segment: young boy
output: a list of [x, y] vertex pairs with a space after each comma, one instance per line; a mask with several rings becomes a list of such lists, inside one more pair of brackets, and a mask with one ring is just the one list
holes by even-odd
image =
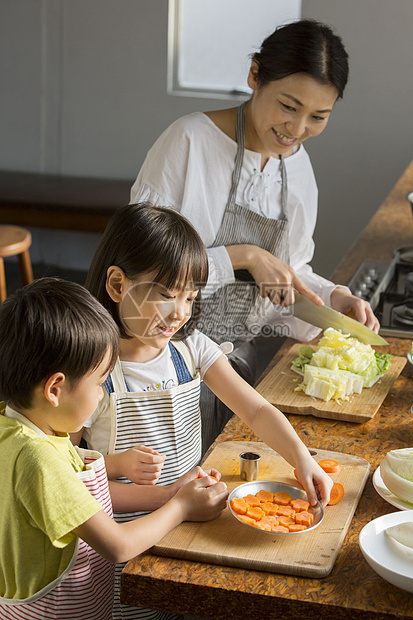
[[54, 278], [43, 278], [10, 296], [0, 307], [0, 395], [7, 405], [0, 416], [0, 485], [2, 496], [0, 506], [0, 618], [26, 619], [31, 618], [77, 620], [108, 619], [112, 616], [113, 562], [125, 561], [149, 548], [183, 520], [207, 520], [217, 517], [225, 506], [227, 491], [223, 483], [212, 484], [211, 478], [198, 466], [169, 487], [160, 488], [159, 509], [135, 521], [119, 524], [112, 520], [111, 494], [115, 510], [139, 509], [139, 487], [112, 482], [108, 484], [103, 458], [99, 453], [72, 447], [68, 434], [78, 432], [94, 411], [103, 394], [101, 386], [117, 360], [119, 336], [117, 327], [108, 313], [82, 286]]

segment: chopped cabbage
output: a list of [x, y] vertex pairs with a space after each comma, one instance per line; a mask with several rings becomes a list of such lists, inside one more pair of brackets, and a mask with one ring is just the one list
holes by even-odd
[[[329, 327], [325, 332], [316, 350], [307, 345], [301, 345], [298, 350], [298, 357], [293, 360], [291, 368], [297, 372], [304, 375], [304, 381], [295, 389], [303, 391], [307, 394], [326, 400], [335, 399], [347, 399], [351, 393], [361, 393], [362, 388], [373, 386], [390, 366], [391, 354], [376, 353], [370, 345], [362, 343], [355, 338]], [[315, 368], [328, 371], [321, 374], [315, 374]]]

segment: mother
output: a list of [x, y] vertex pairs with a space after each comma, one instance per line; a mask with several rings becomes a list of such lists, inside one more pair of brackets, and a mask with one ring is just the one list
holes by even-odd
[[[325, 129], [336, 100], [342, 97], [348, 77], [348, 57], [341, 40], [328, 26], [311, 20], [300, 20], [279, 28], [264, 40], [259, 53], [253, 55], [248, 77], [248, 85], [253, 91], [251, 98], [239, 107], [202, 113], [197, 111], [174, 122], [159, 138], [149, 152], [131, 191], [132, 203], [143, 200], [177, 209], [194, 224], [208, 249], [210, 276], [204, 298], [202, 321], [198, 327], [217, 342], [232, 341], [236, 349], [229, 357], [240, 374], [253, 383], [255, 370], [253, 338], [260, 333], [285, 335], [302, 340], [314, 338], [319, 331], [291, 315], [295, 289], [319, 305], [326, 304], [343, 313], [353, 313], [357, 320], [378, 332], [379, 324], [368, 303], [352, 295], [348, 288], [336, 285], [313, 272], [309, 264], [314, 254], [313, 234], [317, 215], [317, 186], [309, 157], [302, 143], [309, 138], [317, 136]], [[204, 450], [215, 438], [231, 414], [227, 411], [218, 411], [218, 405], [205, 392], [200, 400], [203, 419]]]

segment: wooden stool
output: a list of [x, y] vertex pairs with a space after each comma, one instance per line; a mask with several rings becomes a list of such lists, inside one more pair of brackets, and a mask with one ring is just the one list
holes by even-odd
[[32, 243], [31, 233], [27, 230], [23, 228], [11, 225], [0, 225], [0, 304], [7, 298], [5, 271], [3, 258], [11, 256], [18, 255], [19, 267], [22, 284], [25, 285], [30, 284], [33, 280], [32, 268], [28, 249]]

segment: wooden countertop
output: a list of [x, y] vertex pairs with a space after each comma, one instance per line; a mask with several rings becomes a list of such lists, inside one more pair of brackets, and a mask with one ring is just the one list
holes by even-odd
[[[309, 579], [160, 557], [148, 553], [129, 561], [122, 577], [122, 595], [125, 603], [204, 617], [212, 619], [235, 620], [258, 617], [321, 620], [361, 619], [388, 620], [392, 618], [413, 620], [413, 596], [386, 582], [371, 569], [362, 556], [358, 543], [358, 535], [363, 526], [374, 518], [397, 510], [380, 497], [373, 488], [370, 476], [331, 574], [323, 579]], [[365, 424], [356, 424], [298, 415], [286, 415], [308, 447], [344, 452], [366, 458], [371, 464], [373, 474], [384, 454], [391, 449], [413, 446], [413, 420], [411, 412], [413, 401], [413, 365], [407, 364], [374, 418]], [[396, 248], [413, 244], [413, 220], [406, 194], [413, 189], [413, 161], [334, 273], [334, 282], [346, 284], [361, 262], [367, 260], [390, 261]], [[237, 440], [258, 440], [247, 427], [234, 416], [216, 441]], [[386, 337], [389, 342], [388, 352], [404, 357], [410, 349], [411, 340]], [[288, 340], [277, 353], [266, 371], [270, 370], [292, 343]]]

